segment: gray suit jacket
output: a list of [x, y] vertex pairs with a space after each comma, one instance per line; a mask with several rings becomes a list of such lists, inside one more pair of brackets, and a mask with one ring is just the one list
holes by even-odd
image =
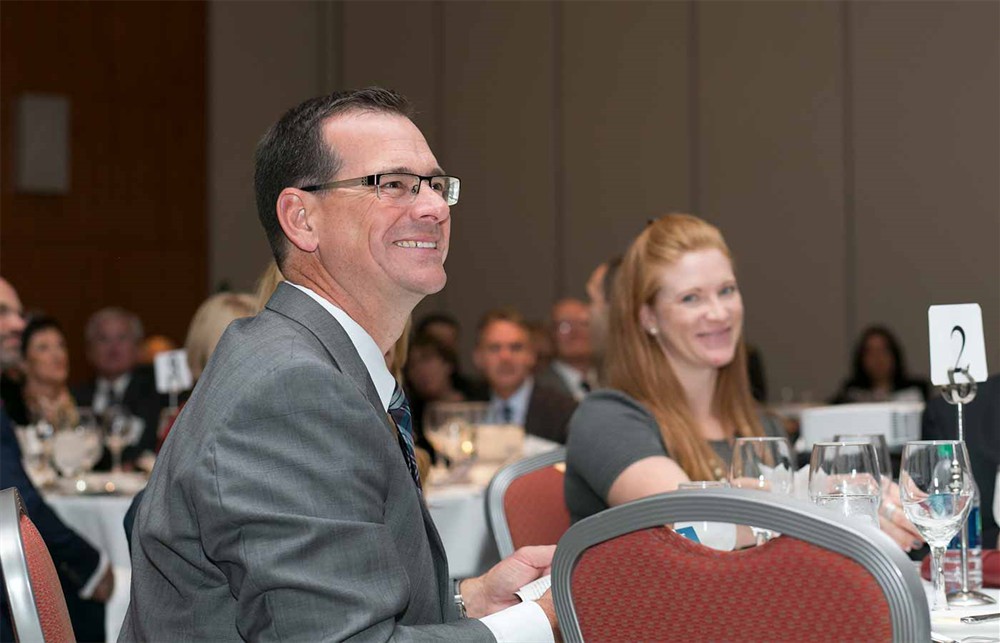
[[131, 603], [119, 640], [494, 640], [488, 629], [478, 620], [458, 620], [452, 604], [446, 560], [438, 534], [409, 474], [395, 436], [365, 366], [343, 329], [322, 307], [295, 288], [282, 283], [261, 315], [233, 323], [226, 331], [161, 452], [133, 530]]

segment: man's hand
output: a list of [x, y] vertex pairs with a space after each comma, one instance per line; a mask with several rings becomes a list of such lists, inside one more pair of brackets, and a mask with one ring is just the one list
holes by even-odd
[[110, 598], [113, 592], [114, 586], [114, 577], [110, 565], [95, 588], [91, 596], [91, 600], [102, 603], [106, 603]]
[[899, 488], [896, 483], [892, 483], [883, 495], [879, 514], [879, 523], [882, 530], [897, 542], [902, 549], [907, 552], [922, 547], [924, 542], [919, 532], [906, 516], [902, 509]]
[[[481, 618], [521, 602], [515, 594], [517, 590], [534, 580], [549, 573], [555, 549], [555, 545], [524, 547], [519, 549], [510, 556], [503, 560], [482, 576], [462, 581], [459, 588], [466, 606], [467, 615], [472, 618]], [[550, 593], [546, 593], [549, 608], [542, 604], [543, 609], [550, 618], [550, 622], [554, 622], [554, 609], [552, 605]]]

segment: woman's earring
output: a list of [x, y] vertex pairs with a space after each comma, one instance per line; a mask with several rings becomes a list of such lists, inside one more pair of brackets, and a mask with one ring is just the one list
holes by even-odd
[[658, 333], [658, 329], [655, 327], [650, 327], [647, 329], [647, 333], [651, 336], [656, 336]]

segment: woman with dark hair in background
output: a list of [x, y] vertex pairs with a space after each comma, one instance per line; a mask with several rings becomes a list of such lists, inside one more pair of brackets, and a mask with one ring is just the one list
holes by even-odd
[[853, 357], [852, 374], [830, 402], [834, 404], [865, 402], [900, 401], [927, 401], [927, 382], [910, 378], [907, 373], [903, 352], [899, 341], [887, 327], [875, 325], [865, 329], [855, 347]]
[[69, 391], [67, 384], [69, 373], [69, 361], [65, 338], [61, 327], [53, 317], [37, 316], [29, 320], [22, 334], [21, 352], [24, 377], [21, 400], [6, 401], [8, 413], [16, 424], [23, 425], [44, 421], [57, 428], [74, 424], [78, 418], [76, 403]]
[[428, 451], [435, 461], [437, 456], [424, 433], [424, 412], [430, 402], [451, 402], [464, 401], [467, 397], [455, 388], [453, 376], [457, 369], [458, 362], [455, 352], [447, 345], [435, 337], [428, 334], [418, 335], [410, 343], [404, 371], [404, 385], [410, 405], [416, 445]]

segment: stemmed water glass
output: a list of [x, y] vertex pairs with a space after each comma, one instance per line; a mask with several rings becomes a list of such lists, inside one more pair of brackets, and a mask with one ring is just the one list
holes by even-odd
[[483, 403], [461, 402], [457, 403], [438, 402], [428, 405], [425, 415], [425, 434], [437, 454], [442, 457], [450, 471], [445, 483], [458, 482], [466, 478], [476, 453], [476, 425], [483, 420], [488, 404]]
[[971, 507], [974, 490], [968, 454], [963, 441], [917, 441], [907, 443], [903, 451], [899, 485], [904, 512], [930, 546], [932, 558], [932, 579], [934, 587], [934, 610], [949, 610], [945, 590], [945, 581], [942, 565], [946, 547], [965, 522]]
[[112, 455], [112, 473], [122, 473], [122, 453], [125, 447], [129, 445], [133, 438], [133, 424], [134, 420], [130, 413], [123, 406], [113, 406], [106, 410], [103, 417], [104, 443]]
[[[793, 492], [795, 463], [792, 447], [786, 438], [774, 437], [740, 437], [734, 443], [729, 480], [732, 487], [754, 489], [790, 496]], [[759, 545], [764, 543], [774, 535], [768, 530], [755, 527], [751, 527]]]
[[874, 527], [878, 528], [878, 508], [882, 491], [881, 475], [874, 445], [870, 442], [820, 442], [814, 444], [810, 461], [808, 496], [814, 504], [834, 510], [848, 518], [859, 517]]

